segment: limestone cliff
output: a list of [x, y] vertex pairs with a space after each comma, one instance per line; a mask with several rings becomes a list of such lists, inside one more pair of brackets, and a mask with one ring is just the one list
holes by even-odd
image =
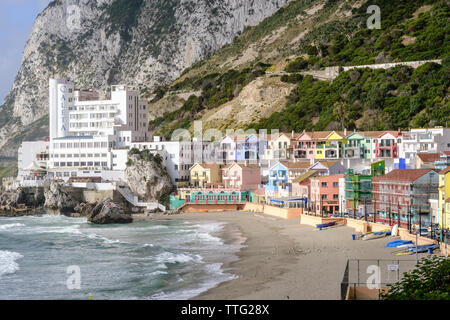
[[147, 202], [159, 202], [161, 198], [171, 193], [173, 189], [173, 186], [170, 178], [164, 168], [156, 161], [152, 159], [148, 160], [143, 160], [140, 155], [136, 154], [131, 156], [125, 173], [125, 177], [132, 192], [141, 199]]
[[[18, 134], [37, 120], [45, 118], [48, 111], [48, 78], [57, 76], [71, 79], [76, 86], [81, 88], [90, 87], [99, 88], [106, 94], [111, 84], [126, 83], [142, 91], [144, 97], [149, 97], [156, 86], [169, 83], [178, 77], [184, 69], [210, 55], [224, 45], [231, 42], [246, 26], [256, 25], [265, 18], [271, 15], [290, 0], [91, 0], [55, 0], [37, 17], [24, 49], [21, 67], [16, 77], [10, 93], [0, 108], [0, 156], [14, 156], [17, 151], [16, 147], [23, 137]], [[27, 139], [37, 138], [30, 134]], [[34, 135], [43, 135], [40, 131]]]

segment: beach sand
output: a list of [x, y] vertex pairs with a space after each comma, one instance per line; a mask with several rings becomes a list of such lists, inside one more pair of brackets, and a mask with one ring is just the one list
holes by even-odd
[[[225, 271], [238, 275], [237, 279], [222, 283], [198, 296], [194, 299], [255, 300], [316, 299], [340, 299], [340, 286], [348, 259], [382, 259], [403, 260], [415, 260], [415, 256], [397, 256], [391, 253], [397, 248], [383, 248], [387, 242], [392, 241], [391, 237], [366, 241], [352, 241], [352, 235], [356, 231], [352, 228], [345, 226], [333, 228], [318, 232], [314, 227], [300, 224], [298, 219], [285, 220], [257, 213], [239, 211], [235, 212], [188, 213], [170, 216], [140, 217], [145, 220], [178, 219], [204, 221], [219, 221], [229, 223], [218, 236], [222, 237], [225, 241], [237, 243], [244, 242], [243, 247], [238, 254], [239, 260], [224, 264]], [[427, 254], [420, 254], [421, 258]]]

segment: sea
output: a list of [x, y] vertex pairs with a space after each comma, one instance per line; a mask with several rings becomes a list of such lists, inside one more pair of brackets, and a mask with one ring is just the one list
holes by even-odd
[[225, 223], [210, 221], [191, 221], [175, 220], [144, 222], [116, 225], [95, 225], [88, 222], [86, 218], [72, 218], [56, 215], [45, 215], [41, 217], [0, 217], [0, 300], [129, 300], [182, 300], [195, 297], [222, 282], [236, 278], [226, 266], [229, 262], [236, 261], [241, 245], [234, 243], [227, 244], [217, 235], [225, 228]]

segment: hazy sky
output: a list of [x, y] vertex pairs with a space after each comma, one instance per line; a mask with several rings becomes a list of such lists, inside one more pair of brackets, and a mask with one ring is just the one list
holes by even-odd
[[10, 89], [13, 83], [14, 78], [20, 67], [22, 53], [29, 33], [36, 17], [52, 0], [0, 0], [0, 42], [2, 45], [0, 49], [0, 105], [2, 104]]

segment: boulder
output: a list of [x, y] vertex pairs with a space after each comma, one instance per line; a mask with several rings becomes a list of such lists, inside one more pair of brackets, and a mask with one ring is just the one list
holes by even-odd
[[131, 223], [133, 220], [130, 214], [125, 214], [124, 209], [112, 201], [111, 199], [107, 198], [95, 205], [91, 210], [88, 220], [89, 221], [95, 224], [102, 224], [125, 223]]
[[45, 202], [44, 206], [48, 209], [52, 210], [57, 211], [62, 214], [73, 213], [75, 208], [79, 203], [75, 200], [67, 193], [62, 189], [61, 185], [53, 181], [45, 186], [44, 190]]
[[142, 160], [139, 155], [135, 153], [135, 155], [130, 156], [130, 161], [125, 172], [125, 177], [132, 192], [145, 202], [159, 202], [162, 196], [170, 194], [174, 187], [169, 176], [164, 168], [159, 163], [154, 160]]

